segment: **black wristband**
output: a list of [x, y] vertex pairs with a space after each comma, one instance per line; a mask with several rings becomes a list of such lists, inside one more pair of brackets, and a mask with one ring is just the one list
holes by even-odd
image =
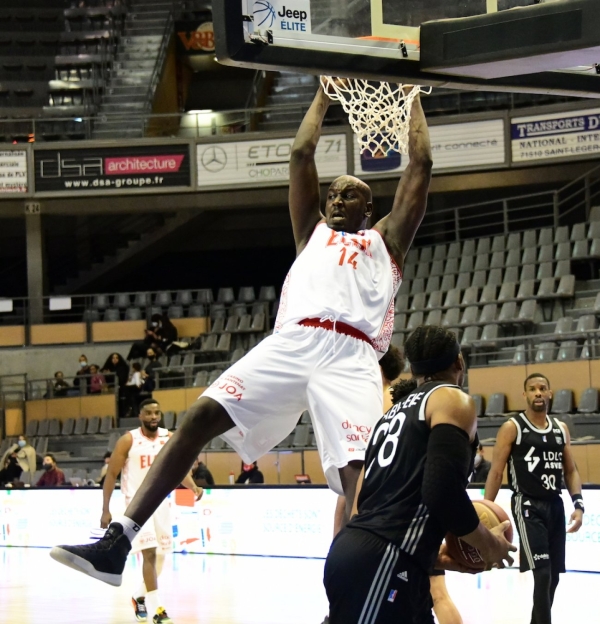
[[578, 493], [571, 496], [573, 504], [575, 509], [578, 509], [585, 513], [585, 508], [583, 498], [581, 493]]

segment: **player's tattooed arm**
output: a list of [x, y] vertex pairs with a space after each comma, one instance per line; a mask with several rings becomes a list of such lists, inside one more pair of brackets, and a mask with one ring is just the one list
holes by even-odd
[[315, 154], [321, 133], [322, 123], [330, 102], [329, 98], [320, 86], [316, 95], [299, 128], [294, 141], [290, 158], [290, 166], [289, 207], [297, 253], [300, 253], [308, 241], [316, 225], [323, 218], [320, 209], [320, 191], [318, 174], [315, 162]]
[[409, 130], [409, 163], [406, 169], [402, 174], [395, 196], [390, 214], [383, 218], [374, 226], [382, 235], [388, 248], [398, 264], [402, 269], [404, 261], [417, 230], [425, 214], [433, 161], [431, 151], [429, 132], [419, 96], [413, 100]]

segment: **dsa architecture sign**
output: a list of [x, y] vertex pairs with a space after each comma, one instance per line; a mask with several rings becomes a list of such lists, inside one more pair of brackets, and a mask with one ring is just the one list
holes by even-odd
[[511, 124], [512, 161], [516, 163], [544, 160], [576, 158], [592, 158], [600, 154], [600, 109], [591, 109], [580, 111], [574, 111], [527, 117], [513, 118]]
[[[289, 181], [289, 161], [294, 138], [279, 139], [203, 144], [197, 144], [197, 183], [199, 187], [264, 186], [286, 185]], [[322, 180], [332, 179], [347, 172], [346, 134], [342, 134], [322, 135], [315, 155], [315, 159], [319, 175]]]
[[66, 195], [77, 194], [120, 194], [132, 192], [159, 192], [163, 189], [173, 190], [177, 188], [189, 189], [191, 185], [189, 148], [187, 144], [179, 145], [164, 144], [164, 145], [75, 149], [38, 149], [34, 151], [35, 177], [35, 193], [49, 193]]
[[21, 193], [25, 193], [28, 191], [27, 178], [27, 154], [25, 150], [8, 150], [4, 151], [0, 151], [0, 193], [4, 194]]

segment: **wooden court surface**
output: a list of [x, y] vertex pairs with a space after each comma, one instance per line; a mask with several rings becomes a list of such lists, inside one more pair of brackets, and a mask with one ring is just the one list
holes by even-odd
[[[161, 588], [167, 610], [176, 624], [320, 624], [327, 611], [327, 603], [322, 584], [323, 560], [207, 555], [178, 555], [168, 558], [161, 580]], [[123, 585], [116, 589], [65, 568], [50, 559], [48, 549], [0, 548], [0, 622], [4, 624], [133, 624], [135, 620], [130, 604], [131, 588], [138, 583], [141, 573], [139, 565], [133, 556], [128, 564]], [[531, 574], [521, 574], [513, 569], [473, 576], [448, 574], [448, 587], [463, 616], [464, 624], [529, 624], [532, 589]], [[597, 598], [600, 593], [600, 574], [568, 573], [561, 577], [554, 609], [553, 624], [600, 624]]]

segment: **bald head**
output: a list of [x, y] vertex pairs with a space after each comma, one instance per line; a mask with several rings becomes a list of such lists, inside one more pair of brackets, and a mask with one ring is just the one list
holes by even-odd
[[365, 228], [368, 218], [372, 212], [372, 195], [370, 187], [361, 180], [353, 176], [345, 175], [335, 179], [330, 186], [328, 191], [325, 212], [327, 224], [331, 229], [353, 233]]

